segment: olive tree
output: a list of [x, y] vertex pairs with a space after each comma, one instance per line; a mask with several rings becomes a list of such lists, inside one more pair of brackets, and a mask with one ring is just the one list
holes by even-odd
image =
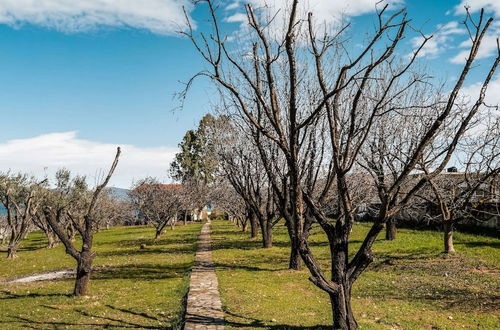
[[[75, 259], [77, 263], [75, 287], [73, 292], [75, 296], [83, 296], [87, 294], [92, 268], [92, 263], [97, 254], [93, 250], [93, 245], [94, 233], [97, 229], [97, 225], [99, 221], [96, 208], [100, 202], [100, 194], [106, 186], [111, 178], [117, 166], [121, 151], [118, 147], [117, 151], [113, 162], [104, 180], [92, 191], [89, 190], [84, 177], [79, 177], [71, 178], [69, 171], [59, 171], [56, 177], [55, 187], [52, 191], [51, 201], [45, 204], [43, 208], [45, 218], [51, 227], [65, 247], [66, 253]], [[81, 248], [75, 243], [64, 224], [71, 223], [81, 236], [82, 243]]]
[[9, 239], [8, 243], [7, 258], [13, 259], [18, 257], [17, 252], [21, 241], [27, 234], [33, 224], [33, 218], [41, 204], [42, 198], [44, 191], [43, 186], [46, 180], [39, 182], [33, 177], [26, 174], [14, 174], [6, 173], [0, 175], [0, 201], [4, 207], [7, 213], [5, 217]]

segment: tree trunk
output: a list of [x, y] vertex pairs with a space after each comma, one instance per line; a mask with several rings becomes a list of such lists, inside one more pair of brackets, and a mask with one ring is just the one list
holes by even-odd
[[161, 236], [162, 230], [156, 230], [155, 233], [154, 241], [156, 242], [159, 238]]
[[17, 254], [17, 250], [19, 246], [20, 241], [19, 237], [23, 234], [22, 233], [16, 234], [16, 233], [13, 228], [12, 230], [11, 228], [10, 240], [9, 241], [7, 254], [7, 258], [10, 259], [14, 259], [18, 257]]
[[300, 241], [298, 236], [294, 234], [294, 231], [289, 224], [288, 220], [285, 225], [286, 225], [290, 239], [291, 245], [291, 249], [289, 263], [289, 269], [294, 270], [300, 270], [301, 268], [301, 258], [299, 250], [300, 246]]
[[183, 224], [186, 225], [187, 225], [187, 211], [184, 212]]
[[7, 258], [10, 259], [14, 259], [18, 257], [17, 254], [18, 243], [13, 245], [9, 245], [7, 253]]
[[247, 227], [248, 221], [244, 221], [242, 220], [239, 222], [241, 225], [242, 232], [247, 232]]
[[329, 294], [332, 309], [333, 317], [333, 329], [357, 329], [357, 323], [354, 317], [351, 306], [350, 297], [350, 287], [345, 285], [341, 285], [338, 289], [338, 293], [334, 294]]
[[262, 240], [264, 249], [265, 248], [271, 248], [272, 246], [272, 229], [271, 222], [268, 220], [261, 224]]
[[48, 241], [47, 248], [53, 248], [57, 246], [59, 242], [58, 238], [57, 238], [56, 234], [51, 231], [47, 231], [46, 234], [47, 239]]
[[394, 219], [389, 219], [386, 224], [386, 240], [390, 240], [391, 241], [396, 239], [396, 235], [397, 231], [396, 222]]
[[291, 248], [289, 264], [289, 269], [294, 270], [300, 270], [301, 268], [301, 259], [299, 251], [299, 240], [295, 237], [291, 237]]
[[258, 223], [256, 218], [253, 212], [250, 212], [249, 214], [249, 218], [251, 233], [251, 238], [256, 238], [258, 234]]
[[74, 296], [86, 296], [88, 289], [88, 284], [90, 280], [91, 269], [93, 258], [92, 254], [88, 251], [86, 252], [82, 252], [81, 256], [78, 258], [77, 263], [78, 263], [77, 268], [76, 278], [74, 290]]
[[453, 241], [453, 225], [452, 221], [446, 221], [443, 223], [444, 231], [444, 252], [447, 253], [455, 253], [455, 251]]
[[74, 242], [76, 239], [76, 231], [74, 227], [70, 222], [67, 227], [68, 235], [70, 239], [71, 242]]

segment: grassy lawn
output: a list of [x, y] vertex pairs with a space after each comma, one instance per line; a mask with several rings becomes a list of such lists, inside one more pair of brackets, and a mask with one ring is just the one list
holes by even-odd
[[[441, 254], [442, 248], [441, 233], [400, 229], [396, 240], [391, 242], [380, 239], [375, 243], [376, 261], [360, 276], [353, 289], [353, 307], [360, 327], [366, 329], [421, 329], [498, 328], [500, 321], [500, 241], [494, 238], [457, 233], [455, 245], [458, 253], [451, 257]], [[281, 328], [306, 327], [321, 328], [331, 324], [330, 304], [327, 295], [308, 281], [308, 270], [296, 272], [287, 270], [289, 243], [285, 228], [279, 223], [275, 236], [274, 248], [262, 249], [260, 240], [251, 240], [246, 233], [241, 233], [233, 224], [226, 221], [217, 221], [212, 225], [214, 245], [214, 257], [226, 318], [230, 328]], [[318, 259], [322, 261], [327, 271], [328, 246], [325, 238], [318, 229], [312, 236], [313, 248]], [[369, 227], [365, 224], [359, 224], [353, 229], [351, 251], [357, 249]]]
[[[177, 226], [174, 231], [168, 230], [156, 244], [152, 245], [153, 229], [144, 227], [119, 227], [95, 234], [95, 249], [98, 254], [94, 263], [97, 270], [93, 273], [89, 289], [90, 297], [76, 298], [69, 296], [73, 288], [74, 280], [70, 279], [22, 284], [0, 284], [0, 329], [27, 328], [39, 328], [46, 329], [71, 327], [75, 328], [166, 328], [178, 326], [183, 312], [183, 300], [188, 288], [189, 272], [193, 263], [197, 239], [201, 227], [200, 223], [186, 226]], [[44, 248], [46, 241], [41, 233], [35, 232], [23, 244], [17, 260], [5, 260], [5, 252], [1, 251], [0, 264], [0, 281], [31, 274], [75, 267], [75, 261], [65, 254], [63, 246], [53, 249]], [[142, 243], [148, 244], [146, 249], [139, 249]]]

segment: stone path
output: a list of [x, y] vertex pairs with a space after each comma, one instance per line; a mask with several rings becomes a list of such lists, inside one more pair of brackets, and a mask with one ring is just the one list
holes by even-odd
[[196, 254], [196, 260], [191, 275], [187, 304], [184, 329], [188, 330], [195, 329], [224, 329], [224, 315], [221, 304], [218, 288], [218, 283], [212, 259], [210, 232], [210, 222], [207, 222], [202, 228], [199, 240], [198, 250]]

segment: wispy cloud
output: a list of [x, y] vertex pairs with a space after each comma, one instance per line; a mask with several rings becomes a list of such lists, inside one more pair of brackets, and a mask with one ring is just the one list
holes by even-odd
[[[500, 34], [500, 22], [494, 22], [487, 33], [483, 39], [477, 55], [477, 59], [487, 58], [497, 54], [497, 42], [496, 40]], [[472, 42], [468, 39], [460, 43], [459, 48], [459, 52], [455, 56], [450, 59], [450, 62], [457, 64], [465, 63], [466, 58], [470, 52], [471, 43]]]
[[[0, 144], [0, 172], [9, 170], [26, 172], [41, 177], [45, 175], [51, 177], [60, 168], [65, 167], [76, 174], [87, 175], [89, 184], [93, 184], [109, 167], [115, 154], [117, 145], [97, 142], [78, 138], [75, 131], [45, 134], [31, 138], [11, 140]], [[168, 167], [178, 149], [170, 147], [143, 148], [131, 145], [121, 145], [122, 155], [116, 171], [109, 185], [128, 189], [133, 181], [149, 175], [166, 180]]]
[[0, 5], [0, 23], [7, 24], [13, 26], [18, 26], [28, 23], [55, 29], [66, 32], [78, 32], [92, 30], [101, 26], [120, 27], [129, 27], [148, 30], [157, 34], [169, 34], [173, 33], [184, 25], [184, 16], [182, 8], [184, 5], [189, 12], [193, 8], [191, 0], [148, 0], [144, 1], [132, 0], [1, 0]]
[[[491, 13], [495, 16], [500, 16], [500, 0], [462, 0], [455, 8], [455, 14], [464, 16], [466, 12], [465, 7], [468, 7], [471, 13], [476, 13], [483, 9], [488, 13]], [[485, 36], [477, 56], [478, 59], [485, 58], [495, 55], [497, 51], [497, 46], [496, 39], [500, 34], [500, 22], [494, 22]], [[469, 51], [471, 43], [470, 40], [465, 40], [459, 46], [460, 50], [457, 55], [450, 59], [451, 63], [460, 64], [464, 63]]]
[[[387, 4], [390, 10], [401, 7], [405, 1], [403, 0], [308, 0], [299, 2], [297, 16], [299, 21], [307, 20], [307, 13], [313, 13], [315, 25], [318, 31], [336, 29], [342, 26], [353, 17], [374, 12], [381, 9]], [[266, 27], [269, 32], [271, 37], [278, 39], [282, 39], [287, 27], [287, 15], [290, 11], [292, 1], [288, 0], [232, 0], [227, 2], [225, 8], [227, 16], [225, 20], [231, 23], [240, 23], [240, 29], [236, 31], [230, 40], [238, 39], [240, 40], [245, 39], [248, 35], [248, 30], [247, 19], [243, 5], [247, 4], [251, 5], [262, 25]]]
[[[455, 35], [461, 35], [466, 34], [465, 28], [461, 27], [458, 22], [454, 21], [448, 23], [439, 25], [437, 27], [437, 31], [434, 33], [432, 38], [428, 40], [424, 47], [419, 54], [420, 57], [436, 58], [440, 54], [449, 49], [453, 40]], [[411, 41], [412, 46], [415, 48], [419, 46], [423, 41], [423, 37], [414, 37]]]
[[[496, 74], [490, 82], [485, 97], [485, 104], [489, 106], [495, 106], [500, 105], [500, 95], [498, 92], [500, 89], [500, 74]], [[465, 87], [462, 89], [461, 93], [469, 98], [474, 101], [479, 95], [483, 82], [478, 82]], [[498, 112], [495, 113], [499, 114]]]
[[[303, 9], [314, 14], [318, 22], [337, 22], [345, 16], [357, 16], [375, 11], [377, 4], [379, 8], [386, 4], [393, 6], [397, 6], [403, 4], [405, 0], [390, 0], [386, 1], [372, 0], [338, 0], [334, 1], [330, 0], [310, 0], [304, 2], [302, 10]], [[282, 10], [290, 6], [291, 1], [287, 0], [247, 0], [255, 8], [269, 7], [273, 13], [278, 10]]]
[[465, 7], [468, 7], [471, 12], [477, 12], [484, 8], [488, 12], [492, 12], [497, 15], [500, 14], [500, 1], [496, 0], [462, 0], [455, 8], [455, 13], [461, 15], [465, 14]]

